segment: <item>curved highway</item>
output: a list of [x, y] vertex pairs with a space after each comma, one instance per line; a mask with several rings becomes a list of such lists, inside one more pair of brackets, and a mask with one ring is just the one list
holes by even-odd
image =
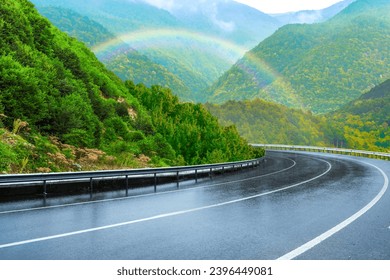
[[14, 203], [0, 204], [0, 259], [135, 259], [139, 260], [158, 259], [208, 259], [330, 259], [334, 260], [345, 259], [390, 259], [390, 193], [388, 189], [390, 173], [390, 162], [362, 158], [312, 153], [286, 152], [267, 152], [266, 160], [257, 168], [200, 181], [196, 185], [194, 181], [183, 183], [180, 190], [174, 189], [155, 194], [145, 194], [87, 202], [67, 200], [65, 205], [61, 200], [48, 201], [47, 207], [24, 208], [30, 204]]

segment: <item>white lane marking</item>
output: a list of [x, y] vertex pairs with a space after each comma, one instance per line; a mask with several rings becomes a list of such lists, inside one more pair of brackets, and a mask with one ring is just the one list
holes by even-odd
[[223, 206], [245, 201], [290, 189], [310, 182], [315, 180], [325, 175], [332, 169], [332, 165], [327, 161], [320, 159], [316, 159], [325, 162], [328, 164], [327, 170], [321, 174], [313, 178], [285, 187], [264, 193], [242, 198], [224, 202], [201, 207], [185, 210], [173, 212], [135, 220], [114, 224], [98, 227], [77, 231], [70, 232], [61, 234], [38, 238], [4, 244], [0, 245], [0, 249], [17, 246], [60, 238], [82, 234], [92, 232], [114, 228], [138, 223], [160, 219], [199, 211]]
[[377, 169], [381, 173], [384, 178], [384, 182], [383, 186], [381, 190], [374, 199], [359, 211], [344, 221], [322, 234], [315, 238], [292, 251], [278, 258], [278, 260], [291, 260], [306, 252], [322, 242], [343, 229], [359, 218], [373, 207], [383, 196], [387, 190], [389, 183], [389, 179], [385, 173], [382, 169], [372, 164], [365, 162], [361, 162], [371, 166]]
[[0, 215], [4, 214], [8, 214], [33, 211], [51, 209], [60, 208], [73, 206], [77, 206], [91, 204], [108, 202], [132, 199], [151, 196], [162, 195], [199, 189], [204, 188], [208, 188], [223, 185], [237, 183], [247, 181], [264, 177], [284, 172], [296, 166], [296, 161], [288, 158], [283, 158], [291, 161], [294, 163], [290, 167], [277, 171], [270, 173], [248, 178], [232, 181], [221, 183], [213, 184], [205, 186], [194, 187], [185, 189], [169, 191], [139, 195], [124, 197], [108, 199], [104, 199], [100, 200], [66, 204], [50, 206], [31, 208], [22, 209], [16, 210], [12, 210], [0, 212]]

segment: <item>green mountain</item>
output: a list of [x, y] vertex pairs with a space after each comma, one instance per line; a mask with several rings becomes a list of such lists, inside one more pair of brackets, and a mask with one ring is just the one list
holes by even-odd
[[[186, 84], [182, 86], [183, 91], [175, 89], [175, 93], [187, 101], [198, 101], [201, 91], [207, 87], [231, 66], [231, 61], [227, 62], [225, 56], [221, 58], [213, 52], [204, 52], [205, 49], [213, 49], [207, 42], [206, 47], [195, 39], [194, 31], [187, 30], [183, 24], [168, 12], [139, 1], [107, 0], [97, 2], [93, 0], [78, 1], [74, 0], [67, 1], [51, 0], [32, 0], [38, 7], [45, 7], [49, 5], [64, 7], [74, 10], [78, 13], [86, 16], [102, 25], [113, 34], [119, 37], [120, 41], [110, 40], [105, 50], [95, 50], [96, 55], [100, 57], [110, 55], [113, 51], [115, 56], [121, 54], [116, 50], [121, 50], [120, 46], [123, 41], [148, 59], [168, 70]], [[108, 66], [117, 72], [121, 71], [120, 76], [130, 76], [136, 63], [122, 56], [110, 61]], [[121, 68], [118, 64], [113, 64], [124, 59], [125, 68]], [[152, 80], [158, 75], [152, 72], [150, 76]], [[176, 35], [180, 29], [182, 35]], [[192, 95], [188, 97], [188, 88]]]
[[229, 101], [221, 105], [207, 103], [206, 108], [215, 116], [220, 120], [221, 125], [235, 125], [240, 135], [246, 139], [251, 143], [278, 144], [300, 145], [323, 146], [332, 146], [339, 138], [344, 139], [335, 133], [325, 117], [316, 116], [310, 113], [295, 109], [291, 109], [285, 106], [255, 98], [254, 100], [238, 101]]
[[330, 112], [359, 97], [361, 93], [389, 78], [390, 50], [390, 18], [388, 14], [390, 7], [390, 2], [382, 0], [357, 0], [331, 20], [318, 24], [288, 25], [281, 28], [273, 35], [262, 42], [242, 58], [209, 89], [209, 101], [219, 103], [229, 100], [241, 100], [259, 97], [295, 108], [302, 108], [318, 113]]
[[329, 114], [328, 118], [332, 121], [339, 131], [343, 131], [348, 147], [366, 150], [377, 150], [390, 152], [390, 80], [388, 80], [376, 87], [375, 87], [367, 93], [333, 113]]
[[[39, 7], [58, 6], [71, 9], [99, 23], [132, 47], [155, 63], [161, 65], [180, 79], [192, 94], [190, 98], [184, 94], [174, 90], [182, 99], [190, 101], [205, 101], [204, 91], [237, 61], [244, 53], [266, 37], [273, 33], [281, 24], [273, 18], [254, 9], [231, 0], [225, 1], [216, 0], [208, 1], [162, 1], [157, 4], [163, 5], [161, 9], [149, 4], [144, 0], [98, 0], [70, 0], [66, 1], [58, 0], [32, 0]], [[115, 65], [109, 64], [110, 69], [121, 70]], [[116, 48], [116, 43], [112, 42], [112, 47]]]
[[222, 125], [235, 125], [240, 135], [252, 143], [282, 144], [337, 147], [365, 150], [390, 152], [390, 80], [388, 80], [334, 112], [323, 115], [314, 115], [310, 112], [294, 109], [278, 104], [259, 99], [240, 101], [229, 101], [221, 105], [207, 103], [206, 108], [219, 119]]
[[189, 88], [178, 77], [171, 73], [164, 67], [155, 63], [148, 58], [118, 39], [110, 32], [100, 24], [69, 9], [57, 7], [38, 7], [39, 12], [47, 18], [61, 30], [83, 42], [93, 50], [98, 46], [109, 41], [118, 41], [115, 46], [115, 49], [109, 48], [103, 51], [96, 52], [97, 57], [105, 64], [108, 69], [112, 71], [123, 80], [131, 80], [137, 83], [142, 83], [147, 86], [158, 85], [169, 88], [177, 95], [186, 101], [191, 99]]
[[[60, 31], [38, 13], [28, 0], [3, 0], [0, 5], [0, 74], [0, 172], [45, 172], [50, 171], [125, 167], [181, 164], [207, 162], [214, 155], [224, 155], [216, 158], [229, 160], [246, 158], [262, 154], [249, 146], [239, 137], [234, 128], [228, 129], [219, 126], [216, 119], [212, 117], [199, 105], [188, 104], [182, 107], [167, 88], [163, 90], [150, 89], [144, 86], [136, 87], [130, 82], [124, 83], [104, 66], [84, 44]], [[169, 113], [172, 117], [166, 117], [165, 124], [177, 122], [191, 127], [191, 135], [178, 131], [179, 139], [164, 137], [166, 131], [159, 126], [158, 120], [165, 116], [165, 105], [158, 111], [152, 110], [153, 106], [162, 106], [164, 100], [170, 101]], [[194, 136], [201, 145], [208, 147], [201, 150], [194, 156], [188, 155], [185, 150], [174, 150], [175, 145], [185, 146], [187, 142], [193, 142]], [[196, 110], [197, 114], [190, 117], [186, 114]]]
[[212, 0], [204, 1], [182, 0], [174, 0], [163, 2], [156, 3], [155, 1], [141, 0], [152, 4], [154, 3], [161, 8], [166, 10], [186, 26], [187, 29], [195, 30], [200, 33], [218, 37], [245, 48], [249, 50], [261, 41], [272, 34], [276, 29], [282, 25], [278, 20], [271, 16], [251, 7], [233, 0]]

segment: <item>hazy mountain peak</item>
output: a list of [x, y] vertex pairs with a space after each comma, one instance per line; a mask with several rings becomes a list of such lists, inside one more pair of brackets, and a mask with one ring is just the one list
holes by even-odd
[[210, 8], [210, 6], [213, 6], [218, 3], [225, 2], [232, 2], [232, 0], [196, 0], [198, 1], [190, 0], [140, 0], [138, 1], [144, 2], [162, 9], [168, 10], [170, 12], [174, 13], [181, 10], [186, 10], [191, 13], [199, 12], [200, 11], [205, 10], [205, 8]]
[[273, 14], [273, 16], [284, 24], [288, 24], [299, 23], [299, 24], [306, 23], [310, 24], [313, 23], [317, 23], [325, 21], [333, 17], [352, 3], [357, 0], [345, 0], [337, 3], [327, 8], [319, 10], [304, 10], [296, 12], [292, 12], [279, 14]]
[[231, 32], [235, 30], [235, 25], [233, 21], [221, 19], [219, 15], [219, 5], [223, 3], [230, 3], [234, 1], [230, 0], [200, 0], [196, 1], [190, 0], [167, 0], [169, 1], [161, 0], [138, 0], [147, 3], [154, 6], [168, 11], [175, 16], [179, 18], [186, 19], [189, 17], [204, 17], [211, 21], [214, 25], [225, 31]]

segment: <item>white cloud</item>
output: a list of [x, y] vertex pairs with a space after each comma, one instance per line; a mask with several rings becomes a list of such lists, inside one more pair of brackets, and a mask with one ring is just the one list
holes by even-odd
[[294, 11], [309, 10], [316, 10], [326, 8], [338, 2], [340, 2], [343, 0], [297, 0], [291, 1], [293, 0], [233, 0], [241, 3], [248, 5], [266, 13], [282, 13]]
[[157, 7], [163, 9], [170, 11], [170, 10], [174, 9], [176, 2], [175, 0], [145, 0], [143, 1], [149, 4]]
[[167, 10], [174, 14], [180, 14], [182, 11], [184, 14], [193, 13], [198, 13], [202, 14], [207, 17], [217, 26], [221, 29], [227, 32], [231, 32], [235, 30], [235, 26], [234, 22], [230, 21], [225, 21], [218, 18], [218, 3], [223, 2], [234, 1], [232, 0], [141, 0], [147, 3], [156, 7]]
[[203, 12], [210, 15], [210, 19], [211, 19], [213, 23], [221, 29], [227, 32], [231, 32], [235, 30], [235, 26], [234, 22], [230, 21], [225, 21], [218, 19], [218, 7], [217, 2], [213, 2], [211, 6], [206, 7], [206, 8]]
[[323, 17], [321, 12], [317, 11], [313, 11], [315, 12], [303, 12], [299, 13], [297, 18], [298, 20], [297, 24], [298, 23], [313, 23], [321, 21]]
[[141, 0], [149, 4], [157, 7], [163, 9], [170, 11], [175, 11], [183, 9], [185, 9], [188, 11], [196, 12], [202, 4], [207, 3], [207, 1], [205, 0]]

